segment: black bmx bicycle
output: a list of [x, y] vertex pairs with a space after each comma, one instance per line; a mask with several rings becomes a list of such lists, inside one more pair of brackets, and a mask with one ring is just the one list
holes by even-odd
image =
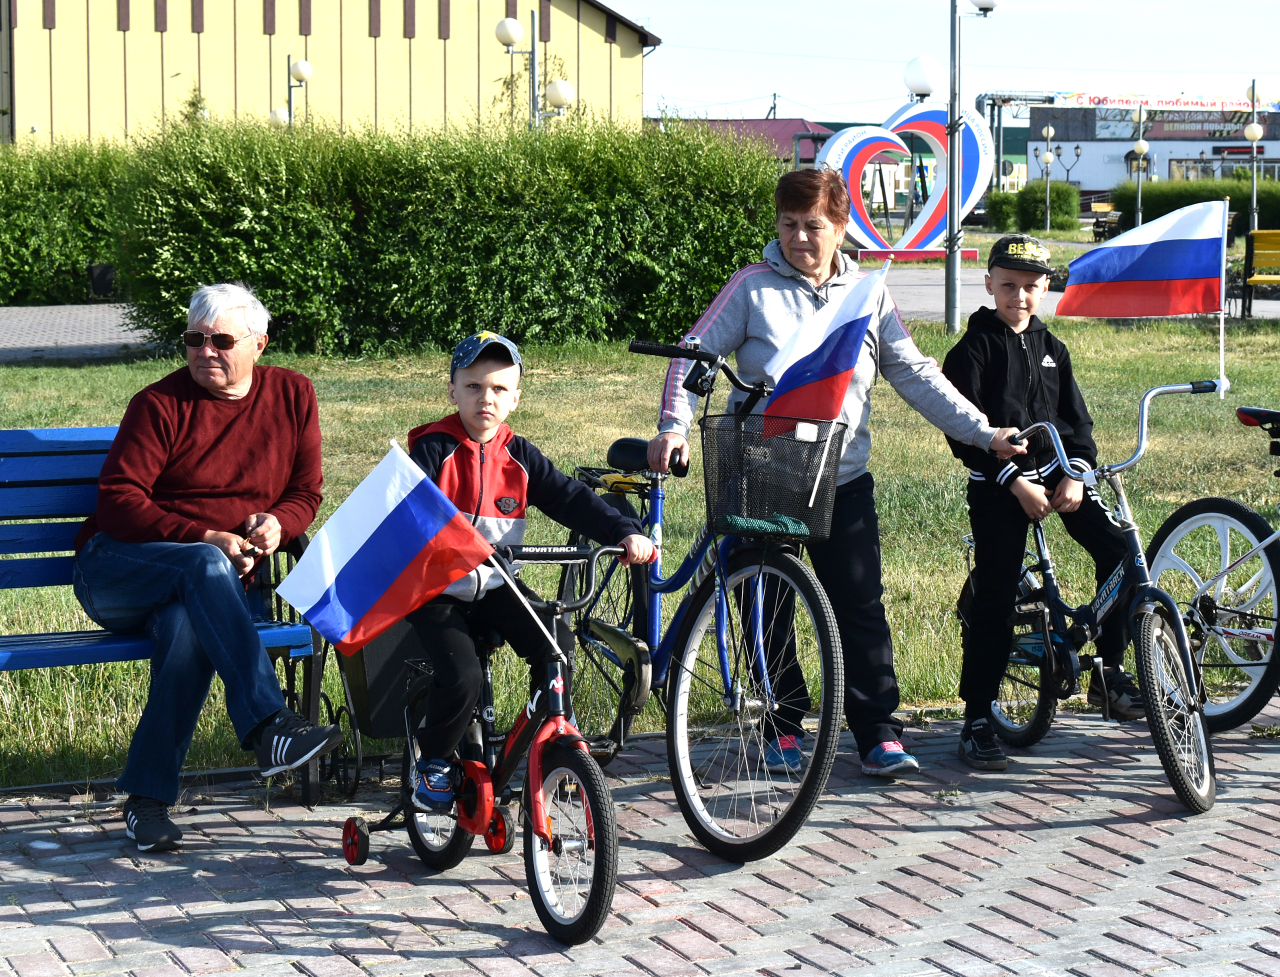
[[[618, 846], [616, 818], [610, 790], [586, 743], [569, 718], [572, 712], [565, 681], [568, 665], [552, 633], [543, 629], [549, 644], [544, 663], [530, 665], [535, 680], [529, 700], [507, 732], [497, 730], [490, 656], [503, 643], [500, 635], [475, 635], [483, 677], [481, 696], [458, 753], [464, 777], [454, 808], [447, 813], [426, 813], [413, 806], [410, 774], [420, 756], [415, 731], [422, 723], [431, 670], [427, 660], [406, 661], [406, 735], [400, 801], [388, 815], [372, 826], [359, 816], [347, 819], [343, 834], [343, 855], [350, 864], [363, 864], [368, 858], [370, 832], [405, 828], [418, 857], [429, 867], [440, 872], [459, 865], [479, 835], [491, 853], [504, 854], [513, 848], [517, 823], [510, 807], [519, 795], [525, 873], [535, 910], [548, 933], [565, 944], [578, 945], [594, 937], [608, 916], [617, 882]], [[532, 614], [534, 608], [552, 611], [552, 628], [564, 626], [560, 616], [584, 605], [594, 595], [597, 563], [602, 556], [622, 556], [622, 547], [523, 546], [506, 548], [490, 559]], [[515, 589], [514, 562], [585, 565], [585, 597], [575, 602], [535, 600]], [[512, 782], [526, 756], [528, 761], [523, 784], [517, 788]]]
[[[1023, 748], [1042, 740], [1053, 720], [1057, 701], [1079, 693], [1081, 669], [1095, 666], [1101, 683], [1102, 659], [1081, 655], [1079, 650], [1098, 635], [1103, 620], [1123, 612], [1133, 633], [1136, 668], [1155, 748], [1176, 795], [1192, 812], [1204, 812], [1214, 805], [1217, 777], [1204, 713], [1205, 689], [1200, 664], [1190, 649], [1181, 611], [1171, 596], [1153, 584], [1139, 530], [1131, 512], [1120, 473], [1135, 466], [1146, 452], [1148, 407], [1155, 397], [1168, 394], [1217, 392], [1217, 380], [1152, 387], [1140, 400], [1138, 449], [1128, 461], [1083, 472], [1072, 469], [1056, 429], [1042, 421], [1017, 434], [1019, 441], [1040, 430], [1048, 436], [1065, 474], [1090, 486], [1105, 482], [1115, 494], [1114, 515], [1124, 533], [1129, 553], [1088, 604], [1073, 609], [1062, 600], [1043, 528], [1038, 520], [1032, 523], [1035, 549], [1022, 573], [1013, 615], [1014, 635], [1008, 661], [992, 710], [994, 731], [1006, 742]], [[965, 583], [956, 609], [963, 629], [967, 629], [974, 594], [972, 573]], [[1133, 597], [1123, 609], [1117, 597], [1131, 586]], [[1109, 718], [1107, 702], [1103, 696], [1104, 718]]]

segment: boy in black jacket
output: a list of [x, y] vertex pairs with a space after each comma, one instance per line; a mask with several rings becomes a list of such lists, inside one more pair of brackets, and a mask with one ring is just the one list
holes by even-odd
[[[958, 755], [977, 769], [1005, 769], [1008, 761], [995, 739], [990, 716], [1012, 642], [1012, 615], [1030, 521], [1058, 512], [1068, 533], [1093, 556], [1099, 585], [1107, 579], [1127, 553], [1123, 535], [1096, 490], [1064, 475], [1048, 438], [1038, 431], [1024, 456], [1001, 462], [994, 454], [948, 439], [953, 454], [970, 468], [968, 503], [975, 548], [973, 617], [964, 642], [960, 693], [967, 707]], [[988, 261], [987, 291], [995, 297], [995, 309], [979, 308], [969, 320], [967, 330], [945, 359], [942, 372], [995, 426], [1022, 429], [1043, 420], [1055, 426], [1073, 466], [1081, 472], [1096, 467], [1096, 446], [1092, 438], [1093, 423], [1073, 376], [1068, 350], [1035, 315], [1048, 284], [1050, 251], [1039, 241], [1026, 235], [1007, 235], [993, 245]], [[1128, 638], [1124, 624], [1113, 617], [1096, 639], [1097, 653], [1102, 657], [1111, 715], [1123, 720], [1144, 716], [1139, 690], [1121, 665]], [[1103, 691], [1092, 682], [1087, 701], [1101, 706]]]

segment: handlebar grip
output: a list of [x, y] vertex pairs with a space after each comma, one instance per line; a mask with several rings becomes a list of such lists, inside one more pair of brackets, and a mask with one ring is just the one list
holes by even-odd
[[698, 360], [714, 364], [719, 358], [717, 354], [705, 351], [687, 349], [676, 345], [656, 343], [646, 341], [634, 340], [629, 343], [629, 352], [639, 354], [665, 357], [671, 359], [681, 359]]
[[1214, 380], [1199, 380], [1190, 382], [1191, 390], [1191, 394], [1213, 393], [1217, 391], [1218, 381]]
[[687, 476], [689, 469], [688, 463], [679, 463], [679, 449], [673, 449], [669, 459], [669, 471], [674, 477], [683, 478]]

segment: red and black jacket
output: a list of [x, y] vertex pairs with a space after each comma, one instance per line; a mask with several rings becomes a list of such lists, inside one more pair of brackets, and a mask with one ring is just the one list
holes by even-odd
[[[613, 546], [629, 535], [643, 533], [638, 521], [620, 515], [583, 483], [566, 477], [529, 440], [515, 435], [506, 424], [501, 425], [492, 439], [482, 444], [469, 438], [456, 412], [436, 422], [412, 429], [407, 438], [411, 457], [494, 547], [523, 544], [527, 506], [533, 505], [558, 522], [593, 539]], [[502, 585], [502, 578], [484, 565], [450, 586], [444, 593], [471, 601], [487, 590]]]

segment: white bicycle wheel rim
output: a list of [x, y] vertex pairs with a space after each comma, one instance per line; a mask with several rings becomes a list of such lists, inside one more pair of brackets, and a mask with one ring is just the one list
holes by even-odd
[[1179, 766], [1185, 771], [1195, 773], [1193, 788], [1201, 797], [1208, 793], [1211, 779], [1208, 748], [1203, 727], [1191, 693], [1187, 687], [1176, 644], [1162, 626], [1155, 631], [1153, 643], [1153, 663], [1158, 683], [1161, 702], [1172, 700], [1176, 706], [1176, 718], [1165, 718]]
[[[587, 908], [595, 873], [595, 852], [584, 844], [581, 859], [568, 859], [563, 855], [555, 855], [535, 833], [532, 837], [534, 849], [532, 858], [536, 877], [529, 882], [538, 886], [547, 910], [557, 922], [567, 926], [576, 922]], [[570, 780], [576, 787], [576, 793], [581, 799], [586, 797], [584, 785], [574, 772], [566, 767], [557, 767], [544, 776], [544, 796], [547, 814], [552, 818], [552, 837], [564, 839], [566, 835], [561, 828], [567, 821], [580, 831], [580, 839], [585, 842], [588, 838], [585, 816], [585, 799], [579, 806], [580, 818], [564, 818], [570, 809], [556, 799], [556, 789], [562, 780]], [[570, 876], [576, 883], [571, 887], [575, 897], [568, 901], [576, 906], [575, 910], [567, 906], [564, 896], [569, 894], [570, 887], [558, 883], [558, 870], [561, 866], [572, 869]]]

